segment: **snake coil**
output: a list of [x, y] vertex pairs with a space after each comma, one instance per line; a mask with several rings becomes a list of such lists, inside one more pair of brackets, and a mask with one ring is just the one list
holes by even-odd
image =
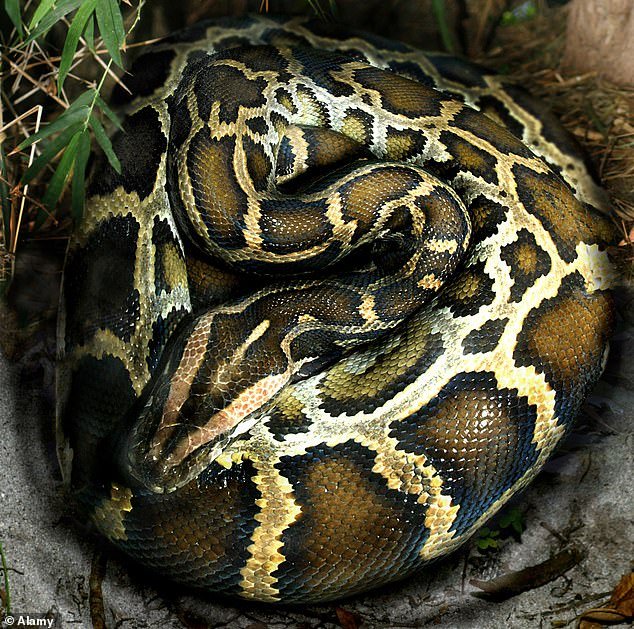
[[65, 267], [60, 334], [58, 441], [63, 470], [94, 524], [109, 540], [150, 569], [189, 586], [273, 602], [321, 601], [349, 595], [404, 576], [456, 548], [536, 475], [568, 428], [604, 364], [612, 322], [609, 264], [603, 249], [614, 237], [611, 225], [594, 210], [603, 200], [572, 142], [550, 115], [521, 91], [469, 63], [369, 35], [324, 35], [318, 23], [258, 17], [201, 23], [149, 49], [135, 63], [126, 82], [133, 94], [116, 91], [112, 98], [126, 113], [124, 128], [112, 138], [122, 172], [98, 157], [93, 164], [86, 211], [72, 238]]

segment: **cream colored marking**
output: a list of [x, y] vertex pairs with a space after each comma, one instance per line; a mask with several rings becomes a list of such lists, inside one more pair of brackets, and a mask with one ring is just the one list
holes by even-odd
[[270, 451], [266, 461], [253, 460], [258, 472], [253, 479], [262, 496], [255, 501], [261, 511], [254, 518], [259, 522], [251, 537], [251, 543], [248, 547], [249, 557], [245, 565], [241, 570], [242, 579], [240, 583], [242, 590], [241, 595], [246, 598], [265, 600], [271, 602], [280, 600], [279, 591], [276, 587], [277, 579], [272, 575], [284, 561], [282, 534], [301, 515], [301, 508], [294, 500], [292, 484], [274, 468], [275, 458]]
[[[150, 452], [158, 457], [162, 442], [173, 432], [170, 428], [177, 426], [178, 414], [190, 395], [191, 385], [207, 355], [207, 344], [214, 317], [213, 313], [204, 316], [199, 320], [189, 336], [179, 364], [170, 380], [170, 388], [159, 425], [152, 442]], [[160, 434], [161, 440], [157, 441]], [[163, 436], [166, 431], [167, 435]]]
[[[281, 388], [289, 380], [289, 372], [278, 375], [265, 377], [243, 391], [225, 408], [215, 413], [205, 425], [196, 427], [182, 439], [165, 459], [166, 464], [172, 467], [179, 465], [191, 454], [214, 439], [232, 430], [239, 422], [261, 406]], [[169, 409], [169, 413], [164, 413], [159, 427], [154, 435], [148, 455], [156, 460], [160, 457], [163, 444], [180, 424], [178, 420], [178, 409]], [[270, 326], [270, 320], [263, 320], [251, 332], [245, 341], [235, 351], [226, 365], [226, 373], [231, 374], [231, 366], [241, 363], [248, 348], [265, 333]], [[208, 332], [213, 314], [202, 319], [200, 323], [200, 333]], [[206, 354], [206, 348], [199, 354], [199, 348], [193, 348], [193, 354], [197, 359], [196, 366], [200, 366]], [[217, 382], [226, 382], [230, 379], [224, 377], [225, 371], [220, 366], [215, 380], [210, 386]], [[182, 377], [185, 382], [192, 380], [198, 370], [191, 372], [187, 368]], [[180, 398], [183, 391], [179, 388], [175, 393], [175, 400], [181, 404], [188, 398]]]
[[426, 248], [432, 251], [440, 253], [445, 253], [454, 254], [458, 249], [459, 243], [454, 239], [449, 240], [445, 239], [438, 238], [434, 238], [429, 240], [426, 244]]
[[584, 243], [579, 243], [576, 248], [577, 253], [577, 257], [572, 266], [579, 271], [584, 279], [586, 290], [591, 293], [600, 290], [607, 290], [616, 286], [619, 278], [618, 274], [614, 266], [612, 265], [606, 252], [599, 249], [598, 245], [587, 245]]
[[418, 280], [417, 285], [420, 288], [431, 290], [438, 290], [442, 286], [442, 282], [433, 274], [427, 274]]
[[375, 297], [373, 293], [369, 292], [364, 294], [362, 298], [362, 302], [359, 308], [359, 313], [365, 320], [369, 324], [373, 324], [379, 320], [375, 309]]
[[131, 500], [133, 496], [132, 491], [126, 487], [121, 487], [113, 482], [110, 492], [110, 498], [102, 502], [94, 511], [92, 518], [99, 530], [109, 539], [113, 541], [120, 541], [127, 540], [127, 536], [123, 520], [126, 513], [132, 510]]

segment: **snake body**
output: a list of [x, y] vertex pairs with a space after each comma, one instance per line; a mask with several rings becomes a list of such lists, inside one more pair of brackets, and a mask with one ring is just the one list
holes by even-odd
[[121, 173], [100, 156], [93, 163], [85, 214], [72, 236], [65, 268], [60, 327], [58, 438], [63, 471], [93, 523], [111, 542], [152, 571], [192, 587], [271, 602], [323, 601], [350, 595], [405, 576], [459, 546], [540, 470], [570, 425], [603, 367], [613, 320], [605, 245], [615, 238], [611, 226], [594, 208], [603, 201], [574, 145], [550, 115], [524, 93], [467, 62], [365, 34], [323, 34], [320, 24], [258, 16], [202, 23], [153, 46], [136, 61], [126, 82], [132, 94], [119, 89], [112, 98], [126, 114], [123, 129], [112, 138]]

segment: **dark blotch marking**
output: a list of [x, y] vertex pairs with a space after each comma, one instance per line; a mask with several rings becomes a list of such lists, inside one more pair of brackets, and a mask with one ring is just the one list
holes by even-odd
[[493, 292], [493, 279], [484, 272], [485, 262], [477, 262], [463, 270], [447, 288], [443, 290], [438, 301], [439, 308], [448, 306], [455, 316], [467, 316], [476, 314], [483, 306], [491, 304], [495, 296]]
[[493, 96], [487, 95], [478, 99], [477, 104], [482, 112], [499, 124], [505, 127], [519, 139], [523, 141], [524, 126], [513, 117], [503, 102]]
[[171, 63], [176, 53], [172, 50], [162, 50], [145, 53], [136, 59], [130, 69], [130, 74], [123, 77], [123, 82], [130, 92], [124, 90], [118, 82], [113, 89], [111, 99], [113, 105], [120, 106], [131, 102], [135, 97], [148, 96], [164, 84], [170, 70]]
[[469, 333], [465, 338], [462, 343], [465, 353], [473, 354], [480, 353], [485, 353], [494, 350], [497, 346], [500, 338], [504, 331], [508, 318], [502, 319], [494, 319], [487, 322], [479, 328]]
[[481, 195], [472, 200], [468, 208], [472, 221], [472, 242], [479, 242], [497, 233], [499, 226], [505, 221], [508, 209], [496, 202]]
[[539, 219], [552, 237], [562, 258], [569, 263], [576, 258], [576, 247], [579, 242], [602, 245], [614, 243], [617, 237], [613, 224], [606, 218], [588, 206], [584, 206], [575, 198], [571, 189], [558, 177], [550, 173], [537, 173], [521, 165], [514, 165], [513, 170], [517, 187], [518, 196], [528, 211]]
[[248, 69], [255, 71], [272, 71], [278, 73], [278, 82], [282, 82], [287, 78], [286, 71], [288, 67], [288, 61], [276, 48], [269, 46], [256, 46], [250, 45], [247, 47], [231, 48], [216, 57], [219, 60], [234, 60], [246, 65]]
[[265, 103], [263, 92], [267, 82], [262, 77], [252, 80], [246, 77], [244, 73], [234, 67], [222, 65], [217, 61], [212, 64], [201, 67], [196, 75], [194, 88], [196, 97], [199, 117], [204, 121], [209, 121], [212, 108], [215, 104], [219, 110], [219, 121], [228, 123], [235, 122], [240, 108], [259, 107]]
[[426, 57], [432, 63], [443, 78], [470, 87], [488, 87], [483, 77], [490, 73], [483, 67], [468, 61], [450, 55], [427, 53]]
[[125, 118], [122, 131], [117, 132], [112, 139], [113, 148], [120, 161], [122, 171], [119, 175], [110, 165], [104, 156], [100, 157], [92, 174], [88, 190], [89, 196], [98, 195], [108, 195], [121, 185], [127, 193], [136, 192], [141, 200], [147, 198], [154, 188], [159, 167], [167, 146], [167, 139], [163, 133], [157, 112], [148, 106]]
[[498, 184], [498, 179], [495, 167], [497, 163], [497, 159], [485, 151], [470, 143], [453, 133], [449, 132], [442, 132], [440, 136], [440, 140], [446, 147], [448, 151], [454, 158], [459, 169], [465, 172], [469, 172], [489, 183], [494, 184]]
[[262, 136], [267, 136], [269, 129], [267, 123], [262, 117], [258, 117], [254, 118], [251, 118], [246, 121], [246, 125], [254, 134]]
[[325, 200], [311, 201], [303, 201], [297, 199], [262, 200], [260, 223], [263, 241], [262, 248], [267, 251], [276, 252], [281, 254], [301, 251], [310, 247], [317, 246], [332, 237], [332, 226], [326, 216]]
[[240, 186], [233, 168], [233, 156], [235, 149], [235, 137], [227, 137], [217, 140], [209, 137], [209, 129], [205, 127], [196, 133], [191, 142], [187, 156], [187, 167], [190, 174], [196, 207], [200, 212], [206, 227], [209, 239], [222, 247], [231, 248], [243, 247], [246, 243], [243, 230], [244, 211], [247, 207], [247, 196]]
[[492, 147], [505, 154], [513, 154], [528, 158], [533, 157], [533, 153], [516, 137], [507, 129], [503, 127], [484, 114], [469, 107], [465, 106], [454, 118], [450, 123], [450, 126], [465, 130], [474, 134], [475, 136], [488, 142]]
[[529, 312], [524, 326], [518, 337], [513, 357], [517, 366], [533, 366], [544, 375], [556, 392], [556, 412], [562, 422], [570, 423], [577, 413], [583, 400], [600, 375], [603, 356], [614, 325], [614, 308], [610, 294], [599, 291], [588, 295], [582, 278], [577, 272], [564, 279], [556, 297], [546, 300]]
[[295, 115], [298, 111], [297, 108], [293, 101], [293, 98], [290, 92], [285, 89], [281, 87], [275, 91], [275, 98], [277, 102], [286, 108], [290, 112]]
[[235, 594], [240, 591], [241, 571], [249, 558], [248, 543], [258, 523], [255, 519], [261, 494], [254, 481], [257, 471], [250, 461], [246, 460], [228, 470], [213, 463], [196, 479], [175, 492], [164, 494], [153, 494], [141, 491], [132, 500], [133, 510], [126, 514], [124, 522], [127, 539], [118, 542], [119, 546], [134, 558], [140, 560], [155, 573], [192, 587], [210, 589], [218, 592]]
[[277, 578], [281, 596], [288, 601], [317, 598], [325, 600], [354, 593], [363, 587], [358, 582], [379, 584], [411, 572], [418, 561], [418, 554], [429, 535], [424, 523], [427, 506], [416, 503], [418, 496], [390, 489], [382, 476], [373, 472], [376, 453], [349, 440], [334, 447], [323, 445], [309, 448], [305, 454], [295, 457], [283, 457], [276, 466], [293, 487], [295, 499], [301, 507], [301, 516], [282, 534], [285, 562], [272, 574]]
[[173, 265], [176, 260], [184, 258], [180, 246], [180, 245], [167, 221], [155, 218], [152, 233], [152, 242], [155, 248], [155, 292], [158, 296], [163, 290], [166, 294], [170, 292], [174, 289]]
[[293, 56], [295, 60], [302, 64], [302, 73], [305, 74], [318, 85], [326, 89], [334, 96], [349, 96], [354, 93], [353, 87], [333, 76], [332, 71], [337, 70], [343, 61], [350, 61], [350, 57], [344, 59], [343, 57], [311, 48], [295, 48], [293, 51]]
[[192, 121], [187, 102], [185, 98], [180, 98], [169, 102], [168, 109], [170, 120], [170, 151], [174, 151], [179, 149], [183, 145], [192, 129]]
[[387, 153], [389, 159], [400, 160], [406, 160], [421, 154], [427, 144], [427, 140], [422, 133], [410, 130], [399, 130], [389, 126], [386, 133]]
[[[342, 415], [354, 415], [359, 412], [371, 413], [410, 385], [433, 365], [444, 349], [441, 334], [429, 332], [421, 336], [420, 330], [413, 326], [409, 326], [405, 330], [403, 341], [397, 346], [380, 355], [375, 361], [360, 374], [341, 373], [337, 370], [330, 371], [322, 383], [324, 393], [321, 397], [320, 407], [333, 416]], [[415, 351], [404, 352], [403, 347], [415, 348]]]
[[148, 345], [148, 355], [146, 360], [150, 373], [153, 374], [157, 367], [163, 351], [167, 343], [180, 323], [187, 315], [186, 311], [178, 309], [172, 309], [165, 318], [159, 314], [152, 324], [152, 335]]
[[66, 266], [64, 292], [68, 306], [67, 321], [67, 343], [69, 347], [81, 345], [89, 341], [98, 330], [108, 330], [127, 343], [130, 339], [140, 314], [139, 294], [134, 285], [134, 272], [136, 264], [136, 242], [139, 226], [135, 219], [130, 216], [111, 218], [102, 222], [94, 229], [85, 245], [70, 252]]
[[392, 422], [390, 436], [399, 440], [399, 449], [425, 456], [443, 482], [443, 494], [452, 496], [452, 504], [461, 505], [452, 529], [459, 535], [471, 527], [481, 514], [530, 469], [539, 455], [532, 441], [536, 419], [536, 408], [514, 390], [500, 387], [492, 372], [459, 373], [445, 385], [438, 395], [425, 406], [405, 419]]
[[371, 67], [354, 71], [354, 78], [363, 87], [374, 90], [380, 94], [382, 104], [388, 111], [411, 118], [430, 116], [439, 116], [441, 109], [441, 103], [449, 99], [440, 93], [425, 86], [405, 78], [399, 75], [375, 68]]
[[122, 419], [133, 405], [136, 399], [127, 367], [117, 358], [107, 355], [100, 359], [90, 356], [84, 356], [79, 359], [72, 373], [69, 389], [67, 404], [63, 410], [61, 422], [64, 428], [64, 434], [68, 436], [73, 453], [72, 484], [75, 489], [93, 483], [102, 473], [101, 456], [103, 439], [107, 438], [118, 426]]
[[391, 61], [388, 66], [391, 71], [408, 79], [413, 80], [426, 86], [432, 88], [436, 87], [435, 81], [425, 71], [420, 65], [410, 61]]
[[266, 190], [272, 168], [272, 165], [261, 144], [256, 143], [246, 136], [242, 139], [247, 162], [247, 168], [253, 184], [256, 191]]
[[537, 278], [545, 275], [550, 271], [551, 263], [549, 255], [542, 248], [538, 246], [534, 236], [526, 229], [521, 229], [518, 233], [516, 241], [503, 247], [501, 251], [501, 258], [509, 265], [514, 283], [511, 289], [511, 300], [516, 303], [521, 300], [527, 288], [531, 286]]

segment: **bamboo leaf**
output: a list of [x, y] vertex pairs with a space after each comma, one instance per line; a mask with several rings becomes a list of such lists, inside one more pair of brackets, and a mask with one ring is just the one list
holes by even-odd
[[94, 36], [94, 15], [91, 15], [88, 20], [88, 21], [84, 30], [84, 37], [88, 46], [90, 50], [95, 51]]
[[444, 0], [432, 0], [432, 8], [438, 27], [444, 47], [447, 51], [452, 53], [456, 51], [456, 46], [451, 28], [449, 23]]
[[68, 109], [54, 121], [45, 126], [39, 131], [23, 141], [18, 147], [19, 151], [27, 148], [36, 142], [49, 137], [55, 133], [63, 131], [66, 128], [73, 125], [78, 122], [85, 122], [89, 114], [88, 106], [84, 105], [82, 106]]
[[7, 184], [8, 179], [6, 169], [7, 162], [5, 152], [0, 144], [0, 199], [2, 224], [0, 225], [0, 229], [4, 231], [5, 240], [5, 244], [8, 248], [10, 218], [11, 214], [11, 205], [9, 195], [9, 188]]
[[85, 194], [86, 169], [90, 153], [91, 144], [89, 132], [85, 130], [80, 135], [77, 151], [77, 155], [74, 163], [72, 185], [71, 189], [72, 209], [73, 216], [76, 221], [80, 219], [83, 213]]
[[99, 30], [105, 45], [113, 61], [120, 67], [122, 67], [122, 61], [120, 53], [120, 49], [124, 43], [125, 39], [125, 32], [122, 15], [117, 0], [97, 0], [96, 7], [96, 17]]
[[121, 164], [112, 146], [111, 140], [107, 135], [100, 121], [93, 115], [90, 116], [90, 124], [95, 134], [95, 138], [101, 147], [109, 162], [112, 167], [117, 173], [121, 174]]
[[40, 37], [46, 34], [57, 22], [76, 9], [82, 4], [82, 0], [61, 0], [58, 5], [45, 14], [33, 29], [24, 43], [27, 44]]
[[5, 0], [4, 4], [6, 13], [9, 17], [16, 28], [21, 39], [24, 35], [21, 17], [20, 6], [19, 0]]
[[51, 10], [55, 3], [55, 0], [41, 0], [30, 21], [29, 26], [29, 30], [32, 30], [47, 13]]
[[70, 70], [76, 52], [80, 37], [84, 30], [89, 19], [94, 12], [97, 0], [85, 0], [77, 11], [68, 31], [62, 53], [58, 74], [58, 91], [61, 91], [64, 81]]
[[118, 117], [114, 111], [112, 111], [98, 93], [96, 98], [97, 104], [101, 110], [119, 130], [122, 130], [122, 126], [120, 121]]
[[64, 128], [73, 124], [80, 120], [86, 123], [88, 119], [91, 106], [96, 94], [95, 89], [90, 89], [83, 93], [76, 99], [71, 104], [56, 120], [48, 124], [18, 145], [17, 150], [23, 150], [38, 141], [63, 130]]
[[92, 106], [93, 101], [95, 100], [98, 94], [94, 88], [91, 88], [83, 93], [74, 100], [67, 110], [67, 112], [79, 107]]
[[71, 172], [77, 154], [81, 133], [76, 133], [72, 138], [64, 152], [54, 173], [48, 185], [42, 200], [43, 204], [50, 209], [53, 209], [62, 194], [64, 186]]
[[80, 121], [68, 127], [53, 139], [47, 141], [40, 155], [36, 158], [28, 169], [24, 173], [22, 177], [22, 182], [27, 183], [33, 179], [69, 142], [74, 134], [83, 129], [83, 122]]

